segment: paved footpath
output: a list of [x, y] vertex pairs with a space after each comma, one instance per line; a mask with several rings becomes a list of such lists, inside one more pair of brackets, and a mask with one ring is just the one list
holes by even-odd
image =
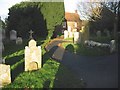
[[86, 88], [117, 88], [118, 86], [118, 58], [117, 54], [115, 54], [107, 56], [92, 57], [77, 55], [64, 50], [60, 45], [61, 42], [63, 42], [63, 40], [53, 40], [53, 42], [52, 40], [48, 46], [46, 46], [46, 50], [50, 51], [50, 50], [56, 46], [58, 46], [56, 50], [55, 48], [54, 54], [51, 56], [55, 59], [61, 63], [62, 63], [66, 66], [73, 71], [73, 73], [77, 75], [79, 77], [77, 78], [83, 79], [86, 83], [87, 84]]

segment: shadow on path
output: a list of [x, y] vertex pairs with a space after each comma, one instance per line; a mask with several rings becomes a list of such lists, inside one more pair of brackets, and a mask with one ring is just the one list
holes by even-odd
[[[62, 56], [61, 60], [59, 60], [56, 58], [55, 59], [68, 68], [75, 74], [76, 74], [79, 79], [83, 79], [83, 81], [85, 81], [87, 85], [86, 88], [118, 88], [118, 57], [117, 59], [118, 55], [116, 54], [115, 54], [107, 56], [91, 57], [86, 56], [76, 55], [73, 53], [65, 51], [63, 53], [63, 48], [59, 47], [58, 47], [56, 51], [54, 53], [55, 57], [59, 57], [61, 55], [62, 55], [61, 58]], [[61, 77], [59, 76], [62, 76], [62, 73], [61, 75], [57, 74], [59, 75], [56, 74], [56, 79], [57, 77], [59, 78], [63, 78]], [[52, 46], [54, 46], [55, 42], [53, 42], [51, 47], [49, 44], [49, 49], [52, 48]], [[58, 41], [57, 41], [57, 43], [62, 43]], [[57, 85], [57, 81], [55, 79], [55, 81]], [[60, 67], [59, 70], [60, 72]], [[62, 79], [58, 79], [60, 80]], [[62, 82], [61, 84], [63, 84]], [[62, 53], [64, 54], [61, 54]], [[56, 88], [56, 85], [55, 86]], [[63, 86], [64, 88], [64, 85]]]
[[99, 57], [93, 58], [87, 57], [76, 55], [72, 53], [68, 52], [64, 53], [64, 54], [63, 58], [61, 62], [62, 63], [67, 67], [71, 69], [74, 73], [76, 73], [79, 79], [83, 79], [87, 84], [87, 88], [117, 88], [118, 86], [118, 64], [117, 55], [113, 55], [104, 57]]
[[47, 60], [51, 57], [52, 58], [53, 53], [57, 50], [58, 46], [55, 46], [53, 47], [47, 52], [42, 56], [43, 60], [42, 63], [42, 67], [46, 61]]

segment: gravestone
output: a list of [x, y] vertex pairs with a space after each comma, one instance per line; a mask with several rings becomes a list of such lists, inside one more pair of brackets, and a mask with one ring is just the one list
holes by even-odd
[[110, 45], [110, 53], [113, 53], [115, 50], [116, 49], [115, 40], [111, 40]]
[[0, 64], [5, 64], [5, 58], [4, 60], [1, 56], [0, 58]]
[[101, 37], [101, 31], [97, 31], [96, 33], [97, 37]]
[[4, 45], [2, 41], [0, 41], [0, 54], [1, 54], [3, 50], [4, 52]]
[[64, 32], [64, 39], [68, 38], [68, 31], [66, 29]]
[[17, 46], [18, 45], [22, 44], [23, 41], [21, 37], [17, 37], [16, 42]]
[[32, 39], [32, 40], [29, 41], [29, 46], [26, 46], [25, 49], [25, 71], [29, 71], [36, 70], [41, 68], [42, 61], [41, 60], [42, 55], [41, 54], [41, 46], [36, 47], [38, 46], [36, 46], [36, 41]]
[[71, 32], [72, 30], [71, 26], [68, 26], [68, 32]]
[[85, 28], [85, 26], [82, 26], [81, 28], [82, 32]]
[[77, 44], [75, 43], [80, 43], [81, 41], [81, 33], [79, 32], [74, 32], [74, 43]]
[[15, 30], [11, 30], [10, 33], [10, 40], [16, 40], [17, 36], [17, 32]]
[[107, 30], [106, 33], [107, 37], [110, 37], [110, 31]]
[[3, 86], [11, 83], [11, 78], [10, 69], [10, 65], [0, 64], [0, 87], [4, 87]]
[[2, 39], [3, 41], [6, 37], [5, 34], [5, 30], [3, 28], [2, 31]]
[[1, 56], [0, 57], [0, 64], [4, 63], [3, 62], [3, 60]]
[[69, 38], [73, 38], [73, 32], [69, 32]]

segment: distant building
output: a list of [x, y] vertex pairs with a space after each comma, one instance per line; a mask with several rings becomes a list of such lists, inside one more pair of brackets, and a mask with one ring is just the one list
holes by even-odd
[[77, 10], [75, 10], [75, 13], [65, 12], [65, 18], [67, 27], [67, 31], [70, 27], [72, 32], [73, 31], [76, 29], [78, 31], [81, 29], [82, 25], [82, 20], [80, 18], [78, 12], [77, 14]]

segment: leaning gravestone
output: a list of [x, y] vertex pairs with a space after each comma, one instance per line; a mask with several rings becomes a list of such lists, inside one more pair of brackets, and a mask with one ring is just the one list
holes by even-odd
[[81, 41], [81, 33], [79, 32], [74, 32], [74, 43], [77, 44], [75, 43], [80, 43]]
[[16, 40], [17, 36], [17, 32], [15, 30], [11, 30], [10, 33], [10, 40]]
[[16, 42], [17, 46], [18, 45], [22, 44], [23, 41], [21, 37], [17, 37]]
[[115, 40], [111, 40], [110, 45], [110, 53], [113, 53], [115, 50], [116, 49]]
[[64, 39], [68, 38], [68, 31], [66, 29], [64, 32]]
[[101, 31], [97, 31], [96, 33], [97, 37], [101, 37]]
[[42, 65], [41, 61], [42, 63], [41, 59], [42, 55], [41, 57], [41, 46], [36, 47], [38, 46], [36, 46], [36, 41], [32, 39], [32, 40], [29, 41], [29, 46], [26, 46], [25, 49], [25, 71], [29, 71], [36, 70], [41, 68], [41, 63]]
[[4, 87], [3, 86], [11, 83], [11, 78], [10, 69], [10, 65], [0, 64], [0, 87]]

